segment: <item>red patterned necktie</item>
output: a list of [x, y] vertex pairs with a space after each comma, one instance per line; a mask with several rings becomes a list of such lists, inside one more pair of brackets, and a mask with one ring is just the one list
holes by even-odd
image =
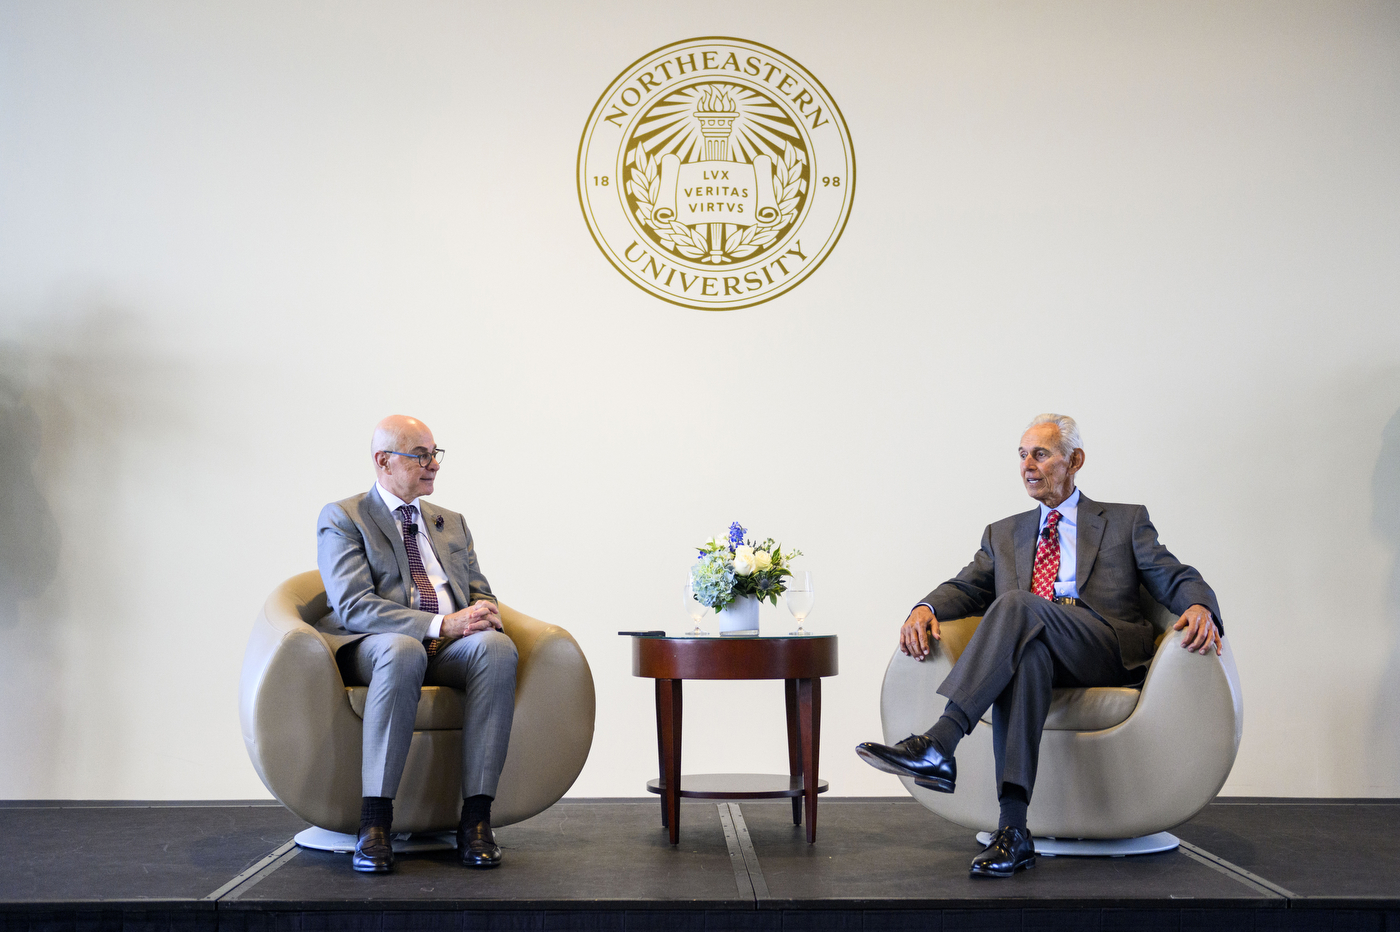
[[[419, 593], [419, 609], [432, 614], [437, 614], [439, 608], [435, 590], [426, 573], [417, 541], [418, 526], [415, 522], [416, 508], [410, 505], [403, 505], [396, 509], [402, 520], [403, 540], [409, 563], [411, 577]], [[440, 638], [427, 638], [424, 642], [429, 658], [436, 653], [440, 645]]]
[[1048, 515], [1046, 525], [1041, 537], [1034, 562], [1032, 592], [1045, 599], [1052, 599], [1054, 595], [1054, 583], [1059, 572], [1060, 560], [1060, 548], [1056, 528], [1061, 516], [1058, 511], [1052, 510]]

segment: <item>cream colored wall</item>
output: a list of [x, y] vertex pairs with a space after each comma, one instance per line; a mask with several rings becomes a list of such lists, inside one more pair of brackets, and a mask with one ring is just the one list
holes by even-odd
[[[488, 576], [506, 602], [573, 630], [592, 662], [600, 697], [597, 739], [575, 796], [638, 795], [655, 771], [651, 683], [632, 678], [622, 628], [683, 626], [679, 587], [691, 546], [735, 520], [804, 549], [819, 591], [811, 627], [841, 635], [841, 674], [824, 685], [823, 773], [837, 795], [900, 794], [899, 785], [856, 761], [851, 746], [879, 735], [877, 693], [898, 624], [912, 602], [967, 561], [986, 522], [1025, 507], [1013, 446], [1029, 416], [1049, 408], [1080, 418], [1089, 454], [1081, 485], [1094, 498], [1148, 503], [1165, 542], [1217, 587], [1245, 686], [1247, 730], [1227, 794], [1394, 795], [1400, 792], [1400, 169], [1400, 7], [1393, 3], [521, 3], [168, 3], [0, 5], [0, 566], [0, 797], [227, 798], [264, 794], [241, 746], [234, 695], [244, 639], [261, 600], [280, 579], [315, 565], [313, 522], [322, 503], [369, 487], [368, 430], [386, 412], [420, 415], [450, 452], [435, 499], [468, 515]], [[831, 258], [792, 294], [753, 309], [711, 315], [651, 299], [611, 269], [585, 229], [573, 180], [579, 135], [597, 96], [630, 61], [671, 41], [717, 33], [773, 45], [813, 71], [842, 106], [856, 149], [859, 177], [852, 220]], [[782, 771], [780, 685], [688, 685], [685, 770]], [[764, 627], [786, 631], [784, 614], [765, 608]]]

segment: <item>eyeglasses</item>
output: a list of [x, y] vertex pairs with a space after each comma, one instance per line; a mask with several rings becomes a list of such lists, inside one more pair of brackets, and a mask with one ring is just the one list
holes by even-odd
[[405, 453], [389, 450], [383, 450], [378, 452], [388, 453], [417, 460], [418, 464], [421, 468], [426, 468], [431, 463], [441, 464], [446, 450], [435, 447], [431, 452], [423, 453]]

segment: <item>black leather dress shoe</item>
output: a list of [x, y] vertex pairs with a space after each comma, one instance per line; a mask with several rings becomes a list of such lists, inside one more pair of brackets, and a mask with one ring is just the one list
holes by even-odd
[[862, 743], [855, 748], [858, 756], [876, 769], [899, 776], [913, 777], [918, 785], [940, 792], [954, 793], [956, 777], [956, 760], [951, 757], [945, 758], [934, 745], [932, 739], [926, 735], [912, 735], [892, 747], [871, 742]]
[[994, 834], [989, 845], [971, 861], [970, 876], [1011, 877], [1016, 871], [1035, 867], [1036, 855], [1032, 835], [1025, 829], [1002, 827]]
[[465, 866], [476, 868], [494, 868], [501, 863], [501, 850], [495, 843], [489, 821], [483, 820], [471, 825], [459, 824], [457, 832], [457, 846], [461, 863]]
[[360, 831], [352, 859], [352, 866], [355, 871], [375, 873], [386, 873], [392, 870], [394, 863], [394, 856], [388, 828], [372, 827]]

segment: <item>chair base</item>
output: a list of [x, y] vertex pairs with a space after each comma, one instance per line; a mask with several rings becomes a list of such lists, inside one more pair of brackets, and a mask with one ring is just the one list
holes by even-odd
[[[436, 833], [396, 833], [391, 836], [393, 850], [397, 853], [421, 852], [440, 850], [456, 850], [455, 831]], [[336, 832], [313, 826], [297, 834], [294, 838], [299, 847], [343, 853], [350, 853], [354, 851], [357, 839], [356, 835]]]
[[[1170, 833], [1164, 831], [1148, 835], [1124, 839], [1068, 839], [1044, 837], [1034, 837], [1036, 854], [1045, 856], [1114, 857], [1160, 853], [1176, 849], [1180, 840]], [[976, 837], [978, 842], [984, 846], [990, 843], [991, 832], [979, 832]]]

